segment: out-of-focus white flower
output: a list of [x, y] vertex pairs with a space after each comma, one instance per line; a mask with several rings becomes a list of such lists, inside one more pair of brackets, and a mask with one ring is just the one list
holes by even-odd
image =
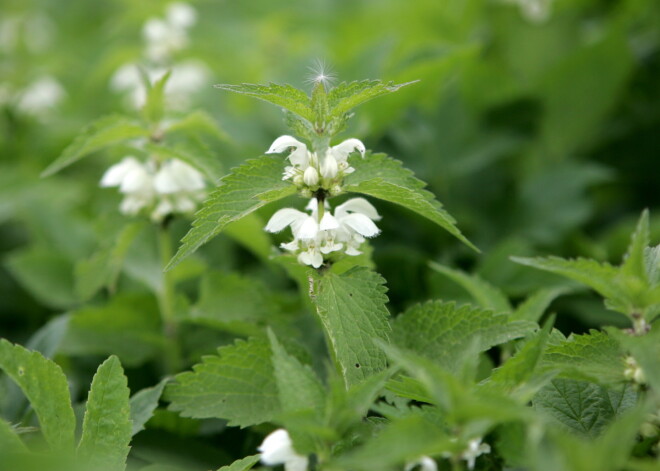
[[427, 456], [422, 456], [416, 461], [406, 464], [404, 471], [411, 471], [417, 467], [418, 467], [419, 471], [437, 471], [437, 465], [435, 461], [431, 458]]
[[189, 42], [188, 29], [195, 24], [197, 15], [195, 10], [191, 5], [180, 2], [169, 4], [164, 18], [151, 18], [146, 21], [143, 27], [143, 37], [145, 41], [145, 55], [147, 59], [155, 63], [163, 63], [171, 60], [173, 54], [187, 47]]
[[195, 9], [189, 4], [182, 2], [176, 2], [168, 5], [166, 12], [166, 16], [168, 23], [176, 27], [183, 29], [192, 27], [197, 22], [197, 14]]
[[629, 380], [641, 385], [646, 383], [646, 377], [642, 369], [637, 362], [634, 357], [630, 356], [625, 358], [625, 364], [624, 377]]
[[136, 215], [143, 210], [150, 211], [150, 218], [155, 221], [160, 221], [170, 214], [177, 213], [189, 213], [195, 210], [198, 204], [203, 198], [205, 185], [203, 177], [196, 169], [185, 163], [175, 159], [164, 162], [158, 167], [156, 163], [152, 161], [145, 163], [140, 162], [134, 157], [126, 157], [120, 162], [110, 167], [103, 176], [100, 183], [100, 187], [119, 187], [119, 191], [125, 195], [120, 206], [120, 212], [129, 215]]
[[308, 458], [299, 454], [294, 450], [291, 438], [285, 429], [277, 429], [266, 437], [258, 449], [261, 454], [261, 462], [266, 465], [271, 466], [284, 465], [285, 471], [306, 471], [308, 467]]
[[272, 215], [264, 230], [273, 233], [279, 232], [290, 226], [295, 240], [281, 245], [283, 249], [298, 254], [298, 262], [318, 268], [323, 264], [324, 255], [343, 250], [347, 255], [354, 256], [362, 253], [359, 248], [366, 238], [378, 235], [380, 231], [374, 223], [381, 218], [375, 208], [363, 198], [350, 199], [335, 209], [334, 216], [326, 202], [323, 216], [319, 219], [318, 202], [314, 197], [305, 208], [312, 213], [310, 214], [291, 208], [284, 208]]
[[47, 16], [42, 13], [35, 13], [31, 15], [21, 15], [5, 16], [0, 19], [0, 51], [8, 53], [15, 51], [22, 42], [30, 52], [37, 53], [45, 51], [52, 44], [56, 29], [52, 20]]
[[550, 17], [553, 0], [504, 0], [505, 3], [513, 4], [517, 4], [523, 17], [530, 22], [535, 23], [545, 23]]
[[[366, 148], [360, 140], [353, 138], [346, 140], [339, 144], [328, 149], [320, 162], [316, 153], [310, 152], [305, 144], [291, 136], [285, 135], [277, 138], [266, 152], [268, 154], [289, 152], [288, 159], [292, 166], [286, 166], [283, 175], [283, 180], [289, 180], [298, 185], [304, 184], [310, 187], [314, 187], [321, 183], [329, 187], [337, 180], [355, 170], [348, 165], [347, 158], [353, 152], [358, 152], [364, 158]], [[318, 179], [319, 174], [323, 178], [323, 182]], [[309, 168], [314, 168], [315, 172], [308, 171]], [[311, 175], [315, 174], [315, 178]]]
[[65, 95], [65, 91], [58, 81], [53, 76], [44, 76], [29, 84], [19, 95], [17, 101], [17, 109], [27, 114], [39, 116], [49, 112], [61, 102]]
[[465, 460], [467, 464], [469, 470], [473, 470], [475, 466], [476, 458], [484, 454], [490, 453], [491, 449], [489, 444], [481, 443], [482, 439], [480, 438], [476, 438], [468, 442], [468, 447], [461, 455], [461, 459]]

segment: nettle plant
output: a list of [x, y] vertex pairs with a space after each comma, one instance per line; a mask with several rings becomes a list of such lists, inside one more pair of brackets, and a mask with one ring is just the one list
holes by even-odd
[[[152, 199], [121, 204], [125, 213], [146, 216], [161, 235], [162, 282], [153, 294], [159, 301], [164, 340], [155, 355], [164, 357], [163, 374], [180, 373], [130, 397], [118, 358], [112, 357], [99, 368], [90, 390], [80, 443], [74, 448], [75, 425], [66, 379], [58, 365], [39, 354], [5, 342], [0, 343], [0, 367], [22, 389], [37, 417], [43, 443], [28, 432], [29, 418], [12, 423], [0, 421], [0, 452], [20, 460], [36, 449], [39, 457], [63, 454], [100, 470], [125, 470], [131, 436], [147, 425], [163, 394], [169, 413], [195, 419], [223, 419], [229, 427], [247, 428], [258, 437], [251, 454], [230, 450], [238, 460], [219, 469], [224, 471], [283, 466], [286, 471], [323, 470], [489, 470], [510, 469], [600, 471], [657, 469], [659, 434], [660, 353], [658, 247], [649, 248], [648, 214], [644, 213], [620, 268], [590, 260], [519, 259], [515, 261], [555, 272], [591, 286], [606, 299], [606, 306], [629, 317], [632, 327], [624, 330], [613, 328], [566, 337], [553, 327], [553, 315], [539, 325], [550, 303], [568, 289], [552, 285], [514, 305], [503, 292], [478, 277], [433, 262], [430, 267], [464, 288], [474, 299], [472, 305], [436, 300], [414, 305], [393, 318], [388, 311], [385, 281], [374, 269], [367, 239], [379, 235], [377, 200], [398, 204], [432, 221], [474, 249], [442, 206], [416, 177], [390, 156], [369, 152], [358, 138], [335, 140], [356, 106], [405, 86], [371, 80], [341, 84], [331, 88], [320, 78], [309, 95], [288, 85], [222, 85], [218, 88], [266, 100], [284, 109], [292, 135], [279, 136], [263, 156], [247, 161], [222, 179], [201, 206], [177, 253], [170, 260], [168, 222], [178, 211], [171, 192], [158, 192], [157, 175], [175, 158], [196, 168], [159, 177], [168, 184], [197, 181], [210, 164], [198, 154], [167, 147], [169, 127], [163, 125], [163, 113], [137, 123], [116, 118], [111, 126], [92, 125], [50, 169], [58, 169], [97, 149], [139, 136], [140, 147], [157, 160], [149, 167], [121, 163], [109, 170], [101, 182], [126, 185], [125, 198], [132, 197], [126, 175], [136, 171], [151, 185]], [[174, 302], [186, 297], [172, 276], [198, 248], [268, 204], [298, 194], [299, 207], [279, 209], [259, 229], [275, 233], [290, 229], [293, 237], [263, 261], [286, 271], [299, 285], [304, 319], [312, 312], [317, 322], [304, 321], [302, 332], [281, 321], [284, 310], [264, 286], [233, 277], [202, 278], [198, 303]], [[229, 316], [208, 317], [203, 325], [221, 327], [242, 338], [221, 347], [188, 370], [180, 353], [188, 332], [180, 327], [201, 318], [210, 310]], [[240, 314], [256, 304], [267, 311], [258, 323]], [[157, 83], [145, 109], [160, 102]], [[209, 123], [193, 115], [176, 122]], [[145, 467], [129, 460], [130, 470]], [[185, 186], [186, 191], [201, 190], [198, 185]], [[163, 200], [169, 201], [166, 210], [158, 210]]]

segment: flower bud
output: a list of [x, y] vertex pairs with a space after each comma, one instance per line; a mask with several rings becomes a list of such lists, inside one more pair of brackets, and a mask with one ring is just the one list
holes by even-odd
[[317, 169], [311, 166], [305, 170], [303, 177], [303, 180], [306, 185], [311, 186], [315, 186], [317, 185], [319, 181], [319, 177]]
[[329, 151], [326, 155], [321, 168], [321, 173], [324, 178], [330, 180], [334, 179], [337, 175], [338, 171], [338, 166], [337, 162], [335, 158]]

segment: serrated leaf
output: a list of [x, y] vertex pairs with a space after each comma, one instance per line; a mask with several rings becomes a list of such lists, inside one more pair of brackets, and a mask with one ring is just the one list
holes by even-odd
[[145, 144], [145, 150], [162, 158], [167, 159], [176, 159], [186, 163], [198, 170], [210, 180], [215, 182], [223, 175], [222, 166], [219, 158], [201, 145], [194, 148], [180, 144], [174, 146], [150, 143]]
[[593, 383], [568, 379], [555, 379], [536, 394], [533, 400], [533, 406], [537, 410], [552, 418], [575, 433], [588, 437], [596, 437], [624, 411], [636, 403], [637, 395], [630, 386], [624, 385], [616, 389], [609, 389]]
[[202, 363], [195, 365], [192, 372], [186, 372], [176, 376], [176, 382], [167, 387], [166, 394], [171, 403], [170, 409], [181, 413], [184, 417], [201, 418], [221, 418], [229, 420], [229, 425], [245, 427], [269, 421], [280, 412], [277, 386], [271, 360], [270, 346], [262, 340], [251, 339], [247, 341], [238, 340], [232, 345], [219, 348], [218, 355], [204, 357]]
[[569, 288], [563, 287], [559, 287], [557, 288], [553, 288], [541, 289], [530, 296], [517, 306], [511, 317], [512, 319], [519, 320], [525, 320], [534, 322], [538, 322], [550, 304], [558, 297], [571, 291]]
[[446, 276], [466, 290], [472, 297], [477, 304], [483, 308], [492, 310], [497, 313], [506, 312], [511, 312], [512, 308], [507, 297], [502, 291], [481, 278], [477, 275], [473, 274], [468, 274], [459, 270], [453, 269], [434, 262], [429, 262], [429, 266], [434, 270]]
[[318, 292], [312, 298], [327, 335], [333, 357], [347, 388], [376, 373], [385, 369], [387, 364], [385, 354], [373, 343], [374, 339], [388, 340], [390, 329], [388, 321], [389, 313], [386, 307], [387, 300], [385, 281], [380, 275], [363, 267], [356, 267], [339, 275], [332, 273], [326, 273], [317, 279]]
[[357, 156], [348, 159], [355, 171], [347, 176], [344, 181], [344, 191], [364, 194], [400, 205], [434, 222], [467, 245], [477, 251], [479, 251], [460, 231], [455, 225], [456, 221], [442, 206], [428, 190], [424, 189], [425, 183], [415, 177], [413, 172], [403, 167], [401, 162], [383, 154], [373, 154], [369, 152], [363, 159]]
[[130, 414], [132, 425], [132, 436], [145, 429], [144, 426], [152, 416], [154, 411], [157, 407], [165, 386], [169, 380], [166, 378], [155, 386], [143, 389], [133, 395], [130, 399]]
[[623, 353], [615, 339], [602, 332], [592, 330], [589, 334], [581, 335], [572, 334], [563, 342], [557, 345], [550, 345], [546, 350], [543, 361], [544, 365], [550, 368], [556, 368], [561, 370], [560, 376], [567, 378], [590, 381], [601, 384], [618, 383], [625, 380], [623, 374], [624, 368]]
[[0, 368], [18, 384], [30, 403], [39, 420], [41, 431], [46, 441], [52, 449], [65, 451], [73, 448], [74, 441], [75, 419], [71, 403], [67, 380], [60, 367], [37, 352], [32, 352], [18, 345], [14, 345], [4, 339], [0, 339]]
[[220, 180], [218, 188], [212, 192], [202, 207], [196, 214], [190, 230], [182, 240], [182, 244], [177, 253], [171, 261], [167, 268], [169, 270], [219, 233], [231, 222], [238, 220], [270, 202], [275, 201], [295, 193], [297, 188], [289, 182], [281, 180], [284, 164], [281, 157], [265, 155], [257, 159], [249, 160]]
[[253, 455], [234, 461], [231, 465], [223, 466], [216, 471], [247, 471], [251, 469], [260, 459], [260, 455]]
[[120, 115], [109, 115], [101, 118], [88, 125], [62, 153], [59, 157], [42, 172], [41, 177], [49, 176], [88, 155], [109, 146], [131, 139], [148, 136], [149, 132], [138, 122], [131, 118]]
[[392, 340], [396, 345], [415, 352], [436, 362], [444, 368], [454, 371], [462, 364], [473, 340], [477, 341], [476, 352], [485, 351], [494, 346], [528, 334], [537, 328], [536, 323], [525, 321], [510, 321], [507, 314], [495, 314], [491, 311], [466, 305], [458, 307], [454, 302], [446, 303], [432, 301], [423, 304], [415, 305], [396, 318], [393, 324]]
[[647, 274], [645, 262], [645, 250], [648, 246], [650, 242], [649, 235], [649, 214], [648, 210], [644, 210], [637, 225], [636, 229], [631, 238], [621, 269], [622, 273], [629, 276], [636, 277], [643, 280], [647, 280]]
[[27, 449], [12, 426], [0, 417], [0, 456], [5, 456], [11, 453], [18, 453], [27, 451]]
[[218, 84], [213, 87], [253, 97], [277, 105], [290, 111], [307, 120], [312, 123], [314, 122], [314, 114], [312, 110], [310, 97], [302, 91], [295, 88], [289, 85], [280, 85], [272, 83], [268, 85], [246, 84], [235, 85], [225, 84]]
[[304, 365], [295, 357], [289, 354], [279, 342], [273, 333], [269, 328], [268, 332], [272, 353], [272, 362], [279, 395], [279, 401], [283, 412], [295, 412], [304, 409], [317, 410], [321, 409], [324, 403], [324, 392], [323, 387], [316, 375], [308, 365]]
[[132, 432], [130, 413], [129, 396], [130, 392], [127, 385], [127, 379], [124, 375], [122, 367], [117, 356], [111, 356], [104, 363], [100, 365], [93, 379], [86, 406], [81, 438], [78, 448], [78, 453], [86, 462], [104, 471], [121, 471], [125, 469]]
[[414, 81], [400, 84], [394, 84], [394, 82], [383, 82], [380, 80], [362, 80], [364, 81], [343, 82], [331, 89], [328, 93], [328, 103], [331, 115], [340, 116], [363, 103], [380, 96], [394, 92], [403, 87], [418, 82]]

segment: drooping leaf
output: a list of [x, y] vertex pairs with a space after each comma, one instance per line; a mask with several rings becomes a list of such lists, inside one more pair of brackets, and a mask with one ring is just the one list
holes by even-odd
[[125, 469], [132, 433], [131, 414], [129, 400], [130, 392], [127, 385], [127, 379], [124, 375], [122, 366], [116, 356], [111, 356], [99, 367], [95, 375], [89, 392], [83, 424], [81, 439], [78, 448], [78, 455], [93, 467], [95, 466], [104, 471], [121, 471]]
[[313, 294], [312, 298], [330, 344], [330, 348], [344, 382], [349, 387], [386, 368], [385, 354], [373, 343], [374, 339], [388, 340], [390, 329], [388, 321], [389, 313], [385, 305], [388, 300], [386, 294], [385, 281], [380, 275], [363, 267], [356, 267], [339, 275], [328, 272], [315, 279], [319, 291]]
[[466, 290], [478, 305], [485, 309], [489, 309], [498, 313], [507, 312], [511, 312], [512, 308], [507, 297], [502, 291], [481, 278], [477, 275], [471, 275], [455, 269], [450, 268], [434, 262], [429, 262], [429, 266], [436, 271], [446, 276]]
[[253, 455], [234, 461], [231, 465], [223, 466], [216, 471], [247, 471], [251, 469], [260, 459], [260, 455]]
[[626, 385], [619, 386], [618, 389], [609, 389], [593, 383], [568, 379], [555, 379], [537, 393], [533, 400], [534, 408], [552, 418], [575, 433], [588, 437], [596, 437], [624, 411], [633, 406], [636, 402], [637, 395], [630, 386]]
[[328, 93], [328, 103], [331, 115], [336, 116], [340, 116], [348, 112], [359, 105], [377, 97], [394, 92], [405, 86], [416, 83], [416, 81], [398, 84], [391, 82], [383, 82], [380, 80], [362, 80], [364, 81], [343, 82], [331, 89]]
[[455, 225], [456, 221], [442, 206], [428, 190], [424, 189], [425, 184], [414, 176], [412, 172], [402, 166], [401, 162], [383, 154], [376, 154], [368, 153], [363, 160], [359, 155], [349, 159], [351, 166], [356, 170], [345, 178], [344, 185], [344, 191], [364, 194], [400, 205], [427, 218], [440, 226], [474, 250], [478, 250], [460, 231]]
[[159, 400], [168, 381], [167, 378], [152, 387], [143, 389], [134, 394], [130, 399], [130, 414], [132, 425], [132, 435], [136, 434], [145, 428], [144, 426], [152, 416], [155, 409], [157, 408]]
[[229, 425], [245, 427], [269, 421], [280, 411], [277, 386], [272, 365], [269, 345], [263, 340], [251, 339], [247, 341], [237, 340], [235, 344], [219, 348], [218, 355], [204, 357], [202, 363], [195, 365], [192, 372], [185, 372], [176, 376], [176, 382], [167, 386], [166, 395], [171, 402], [170, 409], [181, 413], [184, 417], [201, 418], [221, 418], [229, 420]]
[[443, 303], [436, 300], [422, 304], [415, 305], [396, 318], [393, 324], [392, 340], [397, 345], [427, 357], [449, 370], [455, 370], [462, 362], [474, 339], [478, 342], [477, 352], [484, 351], [494, 346], [527, 335], [537, 328], [536, 323], [525, 321], [510, 321], [509, 316], [505, 314], [494, 314], [492, 311], [467, 305], [457, 307], [455, 303]]
[[214, 87], [221, 89], [253, 97], [276, 105], [286, 109], [311, 122], [314, 122], [314, 114], [311, 108], [311, 101], [309, 96], [302, 91], [295, 88], [289, 85], [280, 85], [272, 83], [268, 85], [246, 84], [235, 85], [225, 84], [218, 84]]
[[211, 193], [208, 199], [196, 214], [190, 230], [182, 240], [181, 246], [167, 268], [170, 269], [222, 231], [229, 223], [238, 220], [270, 202], [275, 201], [295, 193], [296, 188], [293, 184], [282, 180], [283, 162], [280, 156], [263, 156], [257, 159], [249, 160], [221, 180], [217, 189]]
[[42, 176], [45, 177], [53, 174], [86, 156], [92, 153], [127, 140], [139, 137], [145, 137], [149, 135], [149, 131], [137, 121], [131, 118], [120, 115], [110, 115], [99, 119], [87, 126], [81, 133], [62, 153], [59, 157], [42, 172]]
[[18, 384], [30, 403], [39, 420], [40, 428], [45, 439], [52, 449], [63, 451], [73, 449], [75, 425], [75, 418], [71, 404], [67, 380], [60, 367], [52, 361], [47, 359], [37, 352], [32, 352], [18, 345], [14, 345], [4, 339], [0, 339], [0, 368]]
[[27, 451], [27, 449], [15, 431], [10, 424], [1, 418], [0, 419], [0, 456]]

